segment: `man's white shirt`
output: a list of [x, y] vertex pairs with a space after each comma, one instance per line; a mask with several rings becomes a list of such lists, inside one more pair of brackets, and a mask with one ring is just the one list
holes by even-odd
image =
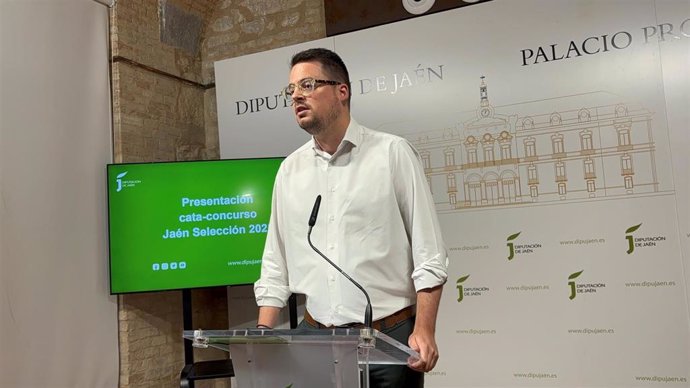
[[284, 307], [291, 293], [307, 294], [307, 310], [318, 321], [326, 325], [339, 325], [363, 321], [366, 299], [360, 290], [310, 248], [307, 241], [308, 221], [316, 196], [322, 196], [318, 218], [311, 235], [312, 243], [346, 273], [362, 285], [371, 297], [374, 321], [416, 303], [416, 291], [442, 285], [447, 277], [448, 260], [428, 183], [416, 152], [405, 139], [363, 127], [351, 119], [344, 138], [334, 155], [323, 152], [313, 138], [286, 158], [279, 169], [273, 191], [272, 211], [262, 263], [261, 277], [254, 285], [257, 304], [263, 306]]

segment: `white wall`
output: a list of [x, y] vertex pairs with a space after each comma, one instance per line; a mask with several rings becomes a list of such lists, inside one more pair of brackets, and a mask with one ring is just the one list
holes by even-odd
[[0, 374], [2, 387], [117, 387], [118, 381], [117, 301], [108, 292], [105, 164], [111, 161], [111, 134], [108, 61], [108, 8], [89, 0], [0, 0]]

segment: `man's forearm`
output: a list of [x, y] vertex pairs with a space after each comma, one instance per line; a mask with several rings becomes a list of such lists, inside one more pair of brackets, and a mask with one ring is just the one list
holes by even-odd
[[417, 305], [415, 330], [422, 330], [433, 335], [435, 333], [437, 316], [439, 306], [442, 292], [442, 285], [436, 287], [417, 291]]
[[417, 311], [414, 329], [408, 340], [409, 346], [420, 354], [420, 359], [411, 359], [408, 364], [413, 369], [422, 372], [427, 372], [433, 369], [439, 357], [438, 348], [435, 339], [436, 319], [441, 296], [442, 285], [433, 288], [421, 290], [417, 292]]
[[277, 323], [281, 308], [277, 307], [267, 306], [259, 306], [259, 313], [258, 317], [257, 326], [264, 326], [270, 328], [274, 328]]

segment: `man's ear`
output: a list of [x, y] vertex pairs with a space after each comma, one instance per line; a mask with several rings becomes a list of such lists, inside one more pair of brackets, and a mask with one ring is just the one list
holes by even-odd
[[341, 101], [346, 101], [349, 99], [351, 91], [350, 90], [350, 86], [346, 84], [343, 83], [338, 85], [338, 94]]

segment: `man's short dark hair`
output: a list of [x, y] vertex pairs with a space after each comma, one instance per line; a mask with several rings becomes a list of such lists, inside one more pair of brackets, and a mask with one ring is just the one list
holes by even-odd
[[348, 99], [348, 107], [350, 102], [351, 95], [349, 74], [346, 66], [341, 58], [333, 51], [323, 48], [312, 48], [300, 52], [294, 55], [291, 60], [291, 67], [303, 62], [317, 62], [321, 64], [327, 75], [331, 79], [348, 85], [349, 96]]

